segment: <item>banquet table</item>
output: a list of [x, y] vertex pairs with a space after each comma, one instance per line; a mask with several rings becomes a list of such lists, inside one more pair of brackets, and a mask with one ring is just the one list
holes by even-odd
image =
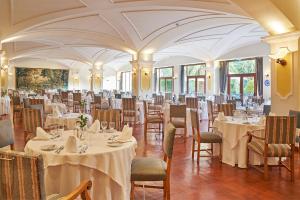
[[0, 97], [0, 105], [1, 103], [0, 108], [0, 115], [2, 115], [9, 114], [10, 112], [10, 97], [8, 96], [3, 96], [5, 97]]
[[46, 141], [36, 140], [30, 140], [25, 147], [25, 152], [31, 154], [41, 154], [43, 158], [45, 171], [44, 175], [45, 185], [45, 190], [47, 195], [54, 194], [66, 195], [79, 185], [81, 181], [88, 179], [92, 181], [91, 198], [97, 200], [125, 200], [130, 199], [130, 180], [131, 162], [135, 155], [135, 150], [137, 143], [133, 136], [128, 142], [124, 143], [117, 147], [113, 147], [107, 146], [108, 138], [113, 134], [119, 134], [119, 132], [111, 133], [90, 133], [86, 142], [88, 145], [88, 150], [84, 153], [69, 153], [64, 149], [58, 154], [53, 151], [42, 151], [41, 147], [45, 145], [54, 144], [58, 146], [65, 145], [68, 137], [74, 134], [73, 131], [65, 131], [59, 139]]
[[[224, 120], [215, 119], [213, 126], [217, 128], [219, 133], [223, 140], [222, 147], [222, 162], [234, 166], [236, 165], [240, 168], [247, 168], [247, 144], [248, 138], [247, 131], [256, 130], [261, 130], [265, 128], [265, 126], [256, 122], [258, 121], [253, 119], [243, 120], [241, 118], [233, 117], [226, 117], [226, 119]], [[254, 165], [258, 165], [263, 163], [260, 156], [251, 152], [250, 152], [249, 156], [249, 160], [250, 164]], [[259, 131], [254, 133], [260, 137], [264, 137], [264, 131]], [[218, 153], [220, 151], [218, 150], [219, 146], [218, 145], [214, 145], [214, 152]], [[269, 164], [274, 164], [276, 159], [271, 158], [269, 160]]]
[[[76, 123], [81, 114], [79, 113], [66, 113], [68, 114], [64, 114], [61, 116], [55, 116], [51, 114], [48, 114], [45, 121], [45, 127], [47, 127], [54, 124], [64, 125], [68, 130], [74, 129], [76, 127]], [[91, 115], [87, 114], [82, 114], [88, 118], [88, 126], [92, 124], [92, 120], [93, 120]]]
[[57, 107], [61, 113], [65, 113], [67, 112], [67, 108], [65, 104], [61, 103], [56, 103], [48, 102], [46, 103], [45, 104], [45, 113], [52, 113], [54, 108]]

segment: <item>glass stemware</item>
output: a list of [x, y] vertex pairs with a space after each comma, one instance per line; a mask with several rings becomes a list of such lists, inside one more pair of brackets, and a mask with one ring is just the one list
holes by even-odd
[[101, 123], [101, 127], [103, 131], [104, 133], [107, 128], [107, 121], [102, 121]]
[[111, 131], [115, 129], [115, 122], [109, 122], [109, 128]]

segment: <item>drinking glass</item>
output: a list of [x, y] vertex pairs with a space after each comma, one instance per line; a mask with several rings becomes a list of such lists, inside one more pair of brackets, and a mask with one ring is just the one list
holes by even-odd
[[109, 126], [110, 130], [114, 130], [115, 128], [115, 122], [109, 122]]
[[102, 121], [101, 123], [101, 127], [104, 132], [107, 128], [107, 121]]

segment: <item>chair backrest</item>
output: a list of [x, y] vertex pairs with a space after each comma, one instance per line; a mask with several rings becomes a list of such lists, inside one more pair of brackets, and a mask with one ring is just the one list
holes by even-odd
[[227, 100], [227, 104], [233, 104], [233, 110], [237, 110], [236, 109], [237, 100]]
[[12, 103], [13, 101], [13, 105], [21, 105], [21, 101], [19, 96], [13, 96]]
[[268, 116], [271, 111], [271, 105], [264, 105], [263, 108], [263, 114], [267, 116]]
[[196, 110], [190, 110], [191, 118], [192, 131], [193, 135], [197, 135], [197, 138], [201, 137], [200, 136], [199, 122], [199, 118], [198, 111]]
[[111, 122], [115, 122], [115, 126], [116, 130], [121, 130], [121, 110], [117, 109], [112, 109], [106, 110], [100, 109], [96, 109], [95, 112], [94, 120], [99, 120], [100, 122], [104, 121]]
[[43, 123], [41, 110], [40, 109], [24, 108], [23, 111], [23, 117], [24, 131], [31, 133], [35, 136], [36, 134], [36, 128], [39, 127], [43, 127]]
[[81, 93], [73, 93], [73, 101], [80, 102], [81, 100]]
[[170, 107], [170, 118], [186, 118], [186, 105], [179, 105], [171, 104]]
[[207, 106], [208, 118], [209, 120], [213, 120], [213, 109], [214, 111], [213, 106], [213, 102], [209, 100], [207, 100]]
[[57, 94], [54, 94], [52, 98], [53, 98], [53, 102], [62, 102], [62, 96]]
[[145, 120], [146, 119], [148, 112], [148, 105], [147, 101], [144, 100], [143, 102], [144, 116]]
[[198, 98], [196, 97], [186, 97], [186, 102], [187, 108], [199, 109], [198, 108]]
[[102, 105], [101, 104], [102, 97], [98, 95], [95, 95], [94, 98], [94, 103]]
[[171, 159], [173, 154], [173, 148], [174, 144], [175, 134], [176, 129], [172, 123], [168, 123], [165, 130], [164, 134], [163, 148], [165, 156], [169, 159]]
[[166, 101], [171, 100], [172, 100], [172, 93], [165, 93], [165, 100], [168, 100]]
[[289, 116], [296, 116], [297, 120], [295, 121], [297, 121], [296, 125], [297, 123], [296, 128], [300, 128], [300, 111], [290, 110], [289, 112]]
[[135, 111], [136, 109], [136, 99], [134, 98], [122, 98], [122, 109], [125, 110], [130, 110]]
[[66, 91], [62, 91], [61, 93], [62, 99], [67, 100], [68, 98], [68, 92]]
[[31, 105], [42, 105], [44, 108], [44, 101], [45, 103], [44, 99], [29, 99], [30, 106]]
[[266, 144], [295, 144], [296, 123], [296, 117], [294, 116], [267, 116], [266, 121], [265, 135], [266, 139], [265, 140]]
[[0, 148], [5, 147], [11, 145], [11, 147], [13, 146], [14, 142], [14, 136], [13, 125], [10, 119], [6, 119], [4, 120], [0, 120]]
[[233, 116], [234, 105], [230, 103], [226, 104], [218, 104], [218, 112], [223, 112], [225, 116]]
[[156, 95], [154, 100], [154, 104], [157, 105], [163, 105], [164, 101], [164, 96], [160, 95]]
[[1, 174], [4, 173], [0, 177], [0, 199], [17, 200], [45, 200], [46, 198], [44, 182], [44, 173], [43, 160], [41, 156], [26, 155], [21, 152], [10, 151], [12, 152], [0, 152], [0, 170]]

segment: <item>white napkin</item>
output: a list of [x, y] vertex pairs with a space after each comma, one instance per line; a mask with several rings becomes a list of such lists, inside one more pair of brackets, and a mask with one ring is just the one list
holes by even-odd
[[96, 133], [100, 131], [100, 124], [99, 120], [95, 120], [95, 122], [89, 127], [87, 131], [90, 132]]
[[44, 95], [44, 100], [47, 101], [48, 99], [48, 97], [45, 93]]
[[218, 120], [223, 121], [227, 120], [226, 119], [225, 115], [224, 117], [224, 112], [219, 112], [218, 115]]
[[54, 108], [53, 106], [53, 110], [52, 113], [53, 111], [53, 116], [57, 117], [61, 117], [62, 115], [58, 107], [59, 106], [55, 106]]
[[77, 138], [74, 136], [69, 136], [66, 143], [65, 148], [66, 152], [72, 153], [76, 153], [77, 151]]
[[37, 127], [36, 132], [36, 137], [33, 139], [38, 140], [49, 140], [51, 136], [44, 130], [40, 127]]
[[265, 125], [266, 121], [266, 117], [265, 116], [261, 116], [258, 122], [259, 125]]
[[117, 137], [116, 140], [121, 142], [125, 142], [131, 139], [132, 138], [132, 134], [133, 128], [128, 126], [129, 125], [125, 125], [123, 128], [122, 133], [121, 132], [120, 136]]

